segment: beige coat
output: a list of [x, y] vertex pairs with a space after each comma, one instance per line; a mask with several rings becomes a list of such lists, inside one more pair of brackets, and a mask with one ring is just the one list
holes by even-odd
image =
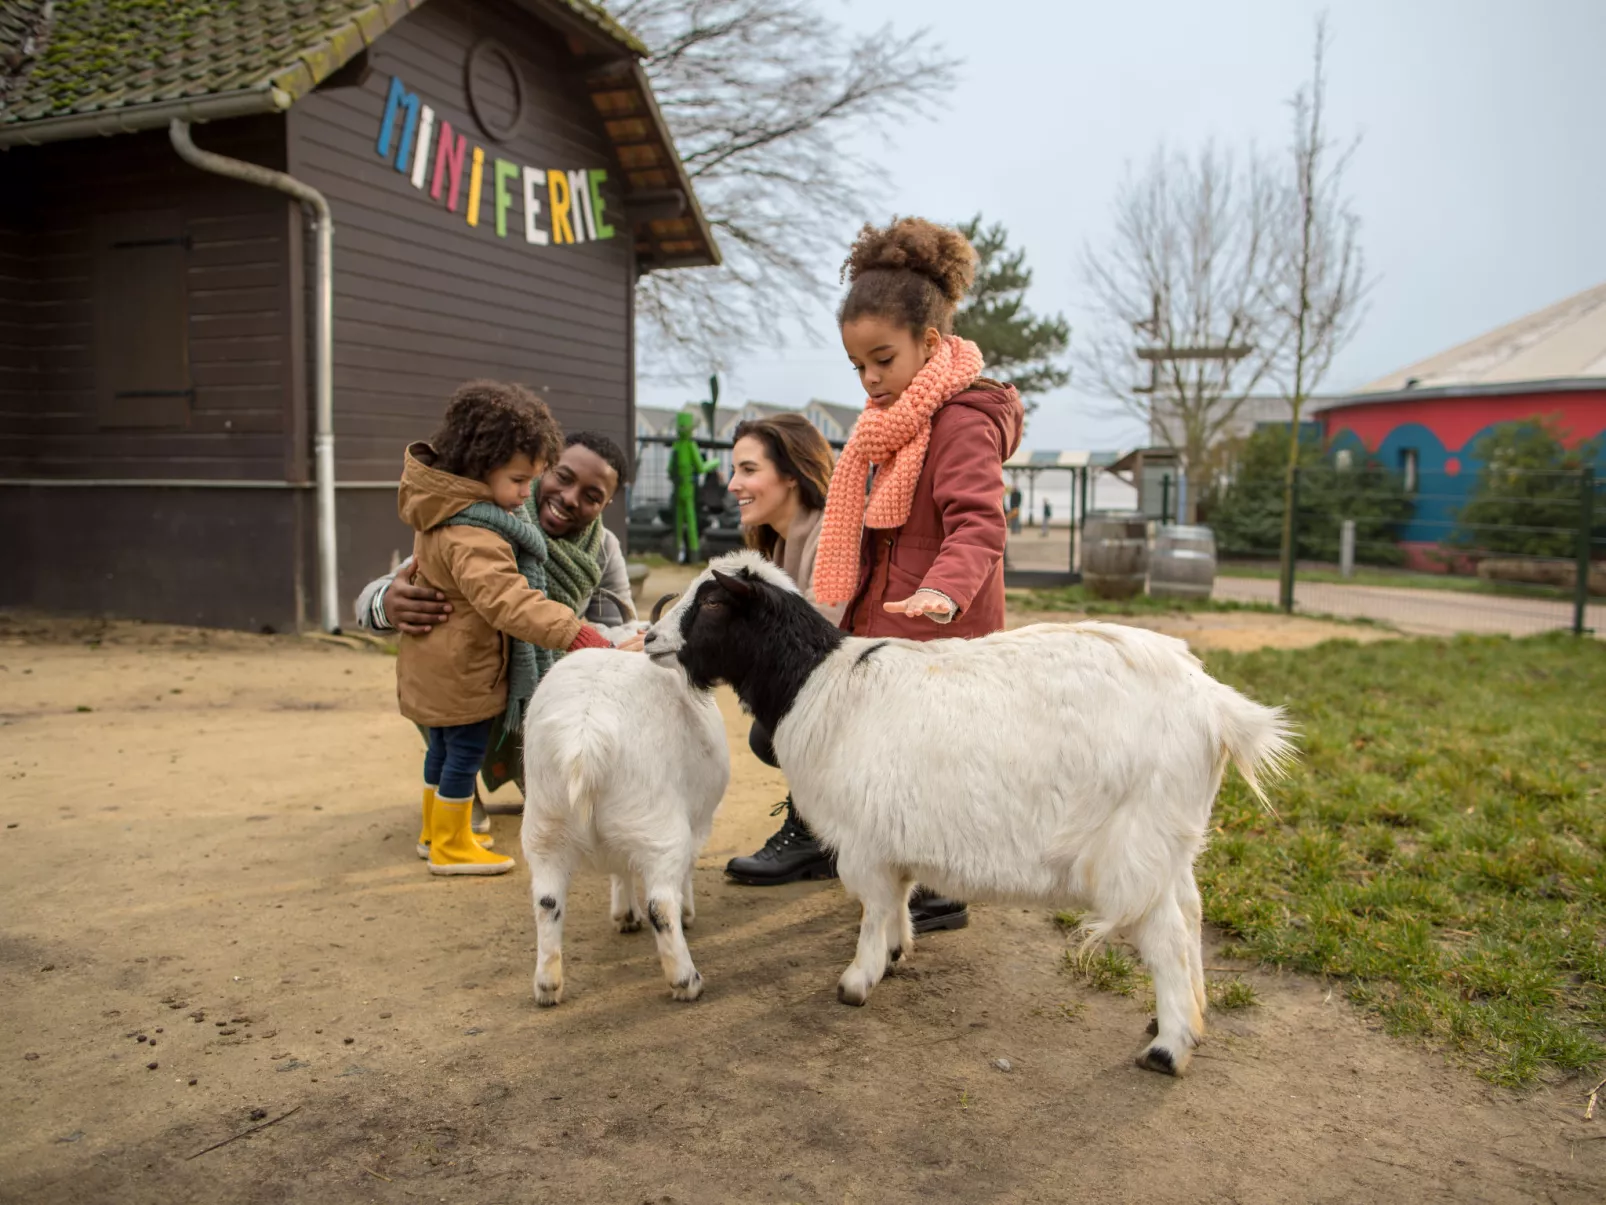
[[773, 559], [797, 584], [807, 600], [833, 623], [839, 623], [844, 610], [843, 606], [822, 606], [815, 601], [812, 583], [815, 562], [822, 524], [823, 512], [799, 506], [786, 537], [779, 540], [774, 549]]
[[401, 635], [397, 670], [398, 702], [403, 716], [426, 727], [446, 727], [472, 723], [502, 714], [506, 706], [508, 636], [553, 649], [566, 649], [578, 634], [582, 623], [572, 610], [531, 588], [518, 568], [513, 546], [499, 533], [477, 527], [440, 525], [475, 502], [492, 500], [487, 485], [430, 468], [433, 453], [426, 443], [408, 447], [398, 497], [399, 517], [415, 529], [416, 584], [441, 591], [453, 608], [449, 621], [423, 636]]

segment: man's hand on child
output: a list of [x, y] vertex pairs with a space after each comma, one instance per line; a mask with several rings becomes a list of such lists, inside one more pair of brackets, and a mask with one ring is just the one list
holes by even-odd
[[445, 601], [445, 595], [435, 589], [413, 585], [413, 574], [410, 570], [397, 576], [386, 590], [382, 602], [385, 615], [395, 628], [406, 634], [425, 635], [434, 627], [446, 622], [452, 610], [451, 604]]
[[890, 613], [904, 615], [908, 617], [925, 616], [950, 616], [953, 612], [953, 605], [945, 596], [933, 590], [921, 589], [905, 600], [885, 603], [884, 610]]

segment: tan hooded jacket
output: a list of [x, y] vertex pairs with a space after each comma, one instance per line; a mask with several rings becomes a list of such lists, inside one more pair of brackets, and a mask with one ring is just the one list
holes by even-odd
[[438, 589], [452, 606], [450, 620], [423, 636], [401, 635], [397, 674], [399, 710], [408, 719], [428, 727], [458, 726], [500, 715], [506, 709], [508, 636], [551, 649], [568, 649], [578, 634], [582, 623], [572, 610], [531, 588], [518, 567], [513, 547], [497, 532], [465, 525], [441, 525], [475, 502], [492, 500], [487, 485], [432, 468], [434, 452], [422, 441], [408, 447], [398, 497], [399, 516], [415, 530], [416, 584]]

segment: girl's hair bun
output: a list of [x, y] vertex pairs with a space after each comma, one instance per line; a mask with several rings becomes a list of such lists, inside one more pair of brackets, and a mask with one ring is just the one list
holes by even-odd
[[931, 281], [950, 306], [958, 305], [974, 281], [977, 255], [969, 241], [957, 230], [920, 218], [896, 218], [882, 229], [868, 224], [863, 226], [853, 244], [843, 270], [848, 282], [856, 282], [865, 273], [880, 269], [911, 271]]

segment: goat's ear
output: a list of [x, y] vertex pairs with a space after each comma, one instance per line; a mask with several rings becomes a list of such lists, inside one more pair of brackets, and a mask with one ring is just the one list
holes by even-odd
[[712, 570], [712, 577], [727, 593], [736, 598], [747, 600], [756, 596], [757, 590], [753, 581], [747, 577], [728, 575], [718, 570]]

